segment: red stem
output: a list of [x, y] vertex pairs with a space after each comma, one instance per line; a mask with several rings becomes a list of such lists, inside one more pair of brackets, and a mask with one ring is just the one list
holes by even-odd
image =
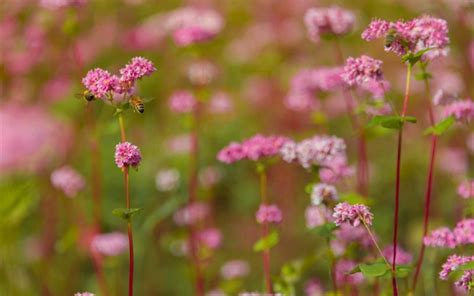
[[[271, 274], [270, 250], [271, 249], [266, 249], [262, 251], [263, 267], [265, 280], [266, 292], [269, 293], [273, 293], [272, 287]], [[259, 173], [260, 179], [260, 192], [261, 204], [267, 204], [267, 196], [266, 192], [267, 182], [267, 177], [265, 169], [261, 169], [263, 170]], [[262, 237], [266, 237], [269, 232], [269, 226], [267, 222], [264, 222], [262, 226]]]

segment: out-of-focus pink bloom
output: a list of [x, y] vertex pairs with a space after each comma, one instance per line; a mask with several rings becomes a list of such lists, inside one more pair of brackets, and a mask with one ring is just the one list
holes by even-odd
[[449, 228], [445, 227], [441, 227], [433, 231], [427, 236], [425, 236], [423, 241], [426, 246], [434, 247], [449, 248], [455, 248], [456, 246], [456, 239], [453, 233]]
[[171, 138], [167, 140], [167, 146], [171, 153], [178, 154], [182, 154], [186, 153], [190, 151], [191, 143], [191, 138], [189, 134], [181, 134], [183, 135], [178, 135]]
[[72, 168], [68, 166], [64, 166], [57, 169], [51, 174], [51, 181], [54, 187], [58, 189], [62, 190], [67, 197], [72, 198], [76, 196], [85, 186], [85, 180], [77, 171]]
[[459, 122], [469, 123], [470, 121], [474, 119], [474, 103], [471, 99], [468, 99], [464, 100], [458, 100], [445, 106], [444, 107], [443, 112], [443, 116], [446, 117], [452, 116]]
[[466, 138], [466, 145], [468, 149], [469, 149], [471, 153], [474, 153], [474, 132], [471, 132]]
[[123, 253], [127, 250], [128, 246], [128, 239], [126, 235], [122, 233], [118, 232], [111, 232], [113, 233], [108, 233], [96, 235], [92, 240], [91, 245], [92, 250], [106, 256], [115, 256], [119, 255]]
[[455, 282], [455, 286], [464, 289], [464, 291], [468, 291], [472, 290], [472, 285], [474, 273], [474, 270], [466, 270], [458, 281]]
[[220, 91], [211, 97], [209, 104], [209, 111], [216, 114], [219, 113], [228, 113], [232, 111], [234, 107], [234, 105], [228, 94], [224, 92]]
[[368, 225], [372, 225], [373, 215], [367, 206], [360, 204], [351, 205], [346, 202], [343, 202], [336, 205], [334, 209], [333, 217], [335, 218], [335, 224], [339, 226], [344, 223], [348, 223], [355, 227], [359, 225], [363, 222]]
[[87, 3], [87, 0], [40, 0], [39, 2], [42, 7], [49, 9], [58, 9], [83, 5]]
[[356, 242], [363, 246], [367, 248], [373, 245], [373, 242], [368, 233], [366, 229], [361, 225], [354, 227], [347, 223], [345, 223], [340, 225], [338, 229], [335, 232], [336, 238], [341, 242], [346, 245], [347, 245], [353, 242]]
[[324, 294], [324, 290], [320, 280], [318, 279], [314, 279], [308, 280], [304, 285], [305, 296], [323, 296]]
[[74, 296], [95, 296], [95, 294], [88, 292], [77, 292], [79, 293], [75, 293]]
[[44, 86], [41, 91], [41, 97], [46, 99], [51, 102], [54, 102], [65, 98], [69, 92], [71, 87], [71, 81], [64, 76], [58, 76], [48, 81]]
[[116, 76], [111, 74], [107, 71], [100, 68], [96, 68], [87, 72], [86, 76], [81, 80], [86, 89], [99, 98], [104, 98], [109, 95], [113, 92], [121, 93], [122, 91], [120, 84], [119, 78]]
[[455, 237], [457, 245], [459, 245], [474, 244], [474, 219], [465, 219], [458, 222], [453, 230], [453, 233]]
[[449, 93], [442, 89], [439, 89], [435, 94], [433, 97], [433, 104], [436, 106], [444, 106], [454, 102], [458, 99], [458, 96], [455, 94]]
[[128, 142], [123, 142], [116, 145], [115, 158], [115, 162], [118, 168], [122, 168], [131, 166], [135, 168], [140, 164], [141, 160], [141, 155], [140, 151], [138, 147]]
[[472, 40], [469, 45], [468, 52], [468, 57], [471, 68], [474, 69], [474, 40]]
[[209, 205], [205, 203], [201, 202], [195, 202], [190, 204], [183, 208], [175, 212], [173, 218], [176, 224], [182, 226], [187, 225], [191, 225], [203, 220], [207, 217], [210, 211]]
[[[413, 256], [397, 245], [397, 254], [396, 258], [395, 263], [396, 264], [404, 265], [409, 264], [412, 262]], [[387, 258], [392, 258], [393, 256], [393, 246], [391, 245], [384, 248], [383, 253], [384, 257]]]
[[204, 168], [199, 171], [199, 177], [198, 175], [199, 180], [203, 187], [208, 188], [216, 184], [221, 180], [222, 176], [222, 172], [216, 167], [212, 166], [209, 166]]
[[71, 131], [68, 125], [54, 119], [42, 108], [38, 106], [13, 103], [3, 103], [0, 108], [0, 132], [1, 136], [0, 145], [0, 173], [24, 171], [36, 171], [42, 168], [53, 160], [59, 161], [70, 147], [70, 137]]
[[179, 90], [181, 91], [176, 91], [170, 96], [169, 101], [169, 107], [173, 112], [180, 113], [189, 113], [193, 111], [196, 107], [197, 106], [197, 102], [194, 96], [190, 91], [184, 90]]
[[196, 235], [197, 239], [200, 244], [205, 246], [210, 249], [214, 249], [218, 248], [221, 242], [221, 237], [222, 239], [221, 232], [216, 228], [210, 228], [198, 232]]
[[135, 81], [140, 79], [145, 76], [150, 76], [156, 69], [152, 62], [142, 57], [133, 57], [130, 62], [126, 65], [119, 71], [121, 75], [120, 80], [121, 83], [124, 83], [131, 87], [135, 82]]
[[223, 148], [218, 154], [217, 159], [222, 162], [230, 164], [239, 160], [246, 159], [256, 161], [262, 158], [271, 157], [279, 154], [279, 151], [286, 141], [288, 141], [285, 137], [277, 136], [264, 136], [257, 134], [251, 138], [244, 140], [241, 144], [234, 142]]
[[226, 262], [222, 267], [221, 266], [220, 272], [223, 278], [227, 280], [232, 280], [232, 279], [245, 277], [249, 272], [250, 268], [247, 262], [242, 260], [234, 260]]
[[173, 33], [173, 38], [176, 44], [183, 47], [186, 46], [207, 41], [211, 39], [215, 36], [213, 33], [206, 30], [200, 27], [191, 27], [181, 28], [177, 30]]
[[156, 187], [159, 191], [164, 191], [162, 192], [170, 191], [174, 190], [178, 185], [179, 184], [180, 176], [179, 171], [175, 169], [165, 169], [158, 171], [158, 172], [155, 177], [155, 181]]
[[354, 171], [352, 167], [347, 164], [347, 159], [345, 154], [340, 154], [332, 159], [330, 162], [326, 163], [324, 167], [319, 170], [319, 177], [322, 182], [330, 184], [334, 184], [346, 177], [353, 175]]
[[365, 111], [367, 115], [371, 116], [384, 115], [388, 115], [392, 113], [392, 107], [389, 103], [381, 101], [377, 102], [376, 101], [374, 105], [368, 105], [366, 106], [364, 111]]
[[358, 85], [362, 85], [369, 82], [372, 84], [382, 80], [383, 78], [382, 70], [381, 69], [382, 61], [374, 59], [365, 55], [361, 55], [363, 56], [357, 58], [349, 57], [346, 61], [343, 72], [341, 76], [345, 83], [351, 86]]
[[329, 35], [333, 35], [340, 36], [349, 33], [353, 28], [355, 21], [355, 17], [352, 12], [333, 5], [332, 7], [322, 8], [309, 8], [305, 14], [304, 20], [308, 33], [310, 39], [314, 42], [319, 42], [320, 38]]
[[465, 175], [468, 169], [468, 162], [466, 153], [465, 149], [459, 148], [449, 148], [447, 149], [443, 149], [440, 154], [440, 165], [442, 169], [448, 173], [455, 175]]
[[306, 208], [305, 213], [306, 227], [309, 228], [313, 228], [321, 225], [325, 223], [331, 219], [331, 214], [327, 208], [323, 205], [319, 206], [310, 206]]
[[373, 99], [379, 100], [383, 99], [386, 92], [390, 90], [390, 86], [391, 87], [389, 82], [385, 80], [369, 80], [364, 83], [358, 85], [359, 89], [365, 92], [367, 92], [371, 94]]
[[460, 256], [455, 254], [448, 257], [446, 262], [442, 265], [442, 269], [439, 274], [440, 279], [445, 280], [447, 280], [450, 273], [454, 271], [460, 266], [466, 263], [470, 262], [474, 260], [474, 256]]
[[256, 219], [259, 224], [269, 223], [279, 224], [282, 220], [282, 213], [280, 209], [275, 205], [269, 205], [261, 204], [257, 212], [256, 213]]
[[218, 71], [216, 66], [212, 62], [204, 60], [200, 60], [202, 61], [197, 61], [190, 64], [188, 68], [188, 77], [191, 83], [198, 86], [202, 86], [210, 84], [214, 80], [217, 75]]
[[330, 247], [335, 256], [343, 256], [346, 251], [347, 247], [347, 243], [344, 241], [338, 238], [337, 238], [330, 240]]
[[349, 274], [353, 268], [357, 265], [354, 261], [350, 260], [342, 259], [336, 263], [334, 268], [335, 270], [335, 274], [336, 282], [340, 285], [346, 285], [344, 284], [353, 285], [358, 285], [362, 283], [363, 281], [363, 275], [360, 273]]
[[457, 190], [458, 194], [463, 198], [465, 199], [474, 198], [474, 180], [466, 180], [460, 184]]
[[315, 185], [314, 184], [311, 194], [311, 203], [316, 206], [321, 204], [324, 201], [328, 202], [329, 201], [334, 201], [338, 200], [338, 194], [336, 188], [332, 185], [327, 184], [323, 183], [319, 183]]

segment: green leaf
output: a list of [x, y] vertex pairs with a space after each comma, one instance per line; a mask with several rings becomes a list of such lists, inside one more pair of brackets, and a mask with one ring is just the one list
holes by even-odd
[[422, 80], [427, 80], [432, 78], [432, 75], [430, 73], [426, 72], [420, 72], [422, 73], [418, 73], [414, 75], [414, 78], [417, 80], [424, 81]]
[[416, 118], [412, 116], [374, 116], [369, 122], [366, 127], [373, 127], [379, 125], [386, 128], [391, 129], [400, 129], [402, 126], [404, 122], [416, 123]]
[[378, 263], [368, 264], [359, 264], [359, 268], [362, 273], [367, 277], [379, 277], [385, 275], [390, 269], [390, 268], [386, 263], [382, 262], [376, 262]]
[[474, 261], [470, 261], [470, 262], [464, 264], [458, 267], [457, 270], [461, 271], [474, 270]]
[[260, 252], [265, 250], [270, 249], [275, 246], [278, 242], [279, 240], [279, 236], [277, 231], [272, 231], [271, 233], [266, 236], [261, 238], [254, 244], [253, 249], [256, 252]]
[[312, 193], [313, 189], [315, 184], [313, 183], [308, 184], [306, 185], [304, 191], [305, 189], [305, 193], [310, 194]]
[[125, 220], [130, 221], [133, 216], [139, 213], [142, 209], [143, 208], [132, 208], [128, 209], [124, 208], [117, 208], [112, 211], [112, 214]]
[[413, 268], [411, 266], [405, 265], [397, 265], [395, 271], [395, 276], [398, 278], [405, 278], [409, 276]]
[[331, 238], [333, 237], [333, 233], [337, 228], [337, 226], [332, 222], [328, 223], [326, 223], [322, 225], [316, 227], [311, 230], [312, 231], [321, 236], [327, 238]]
[[455, 121], [454, 117], [450, 116], [446, 118], [439, 122], [435, 125], [429, 128], [424, 131], [424, 135], [434, 134], [435, 135], [441, 135], [449, 129], [455, 122]]

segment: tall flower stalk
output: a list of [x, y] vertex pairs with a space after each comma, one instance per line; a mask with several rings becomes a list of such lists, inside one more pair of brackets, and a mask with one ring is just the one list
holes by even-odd
[[[263, 266], [265, 281], [266, 293], [272, 293], [271, 271], [270, 254], [270, 250], [271, 249], [267, 248], [262, 251]], [[266, 205], [268, 201], [267, 200], [267, 176], [265, 167], [262, 164], [261, 166], [257, 165], [257, 169], [259, 176], [260, 197], [262, 205]], [[264, 238], [268, 236], [269, 232], [269, 228], [268, 221], [264, 221], [262, 224], [262, 237]]]

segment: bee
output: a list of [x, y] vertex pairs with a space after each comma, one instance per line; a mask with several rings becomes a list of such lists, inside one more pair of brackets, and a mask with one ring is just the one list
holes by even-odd
[[394, 41], [396, 41], [397, 36], [396, 35], [396, 31], [394, 29], [390, 29], [392, 30], [389, 30], [387, 36], [386, 34], [384, 46], [386, 48], [390, 48], [392, 45]]
[[90, 102], [96, 100], [96, 98], [90, 91], [86, 90], [82, 93], [81, 93], [74, 95], [78, 98], [85, 100], [86, 102]]
[[141, 114], [144, 113], [144, 100], [138, 96], [134, 95], [132, 95], [129, 101], [130, 106], [132, 107], [134, 111]]

